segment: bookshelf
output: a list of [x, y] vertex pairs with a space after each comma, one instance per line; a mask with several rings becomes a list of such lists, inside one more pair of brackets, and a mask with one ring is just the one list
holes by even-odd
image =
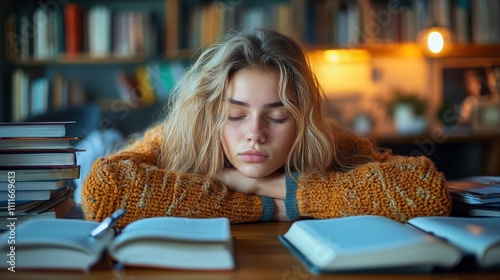
[[[334, 49], [359, 49], [367, 51], [372, 59], [367, 63], [372, 76], [392, 61], [381, 63], [385, 66], [378, 67], [377, 59], [409, 60], [420, 59], [425, 65], [418, 75], [425, 76], [421, 83], [431, 83], [435, 77], [436, 65], [442, 59], [452, 60], [478, 58], [487, 60], [500, 57], [500, 24], [490, 24], [498, 21], [496, 16], [500, 11], [500, 5], [494, 0], [440, 0], [436, 1], [424, 0], [403, 1], [373, 0], [346, 1], [342, 0], [277, 0], [271, 1], [257, 0], [253, 1], [213, 0], [150, 0], [58, 1], [1, 1], [0, 19], [6, 32], [1, 41], [0, 71], [2, 78], [0, 82], [0, 95], [2, 100], [0, 120], [9, 121], [13, 119], [13, 87], [12, 76], [16, 69], [22, 69], [31, 75], [30, 79], [44, 78], [48, 80], [49, 95], [53, 93], [55, 79], [58, 73], [79, 81], [86, 102], [98, 102], [110, 110], [114, 101], [123, 101], [112, 73], [120, 72], [133, 76], [138, 68], [154, 64], [166, 65], [179, 62], [188, 64], [194, 52], [202, 46], [212, 43], [217, 37], [231, 29], [243, 30], [253, 27], [272, 27], [301, 41], [310, 52]], [[36, 51], [34, 35], [26, 53], [19, 44], [16, 52], [10, 50], [9, 15], [16, 15], [15, 23], [19, 23], [23, 15], [28, 17], [32, 27], [36, 25], [34, 13], [41, 8], [60, 14], [59, 23], [64, 21], [63, 12], [68, 3], [77, 3], [82, 9], [81, 51], [70, 55], [63, 42], [57, 43], [59, 49], [47, 55], [47, 51]], [[107, 53], [97, 55], [91, 51], [91, 34], [100, 33], [105, 25], [99, 25], [98, 32], [89, 32], [90, 9], [97, 6], [107, 7], [114, 21], [122, 20], [119, 16], [136, 10], [152, 16], [155, 36], [145, 34], [135, 52], [117, 56], [117, 30], [98, 36], [109, 44]], [[447, 52], [435, 57], [430, 57], [423, 52], [420, 44], [417, 40], [419, 31], [432, 25], [442, 25], [448, 27], [456, 36], [456, 42]], [[129, 106], [129, 110], [141, 115], [151, 112], [157, 114], [160, 109], [148, 110], [149, 106], [160, 108], [160, 103], [146, 106]], [[433, 85], [425, 89], [433, 102], [439, 102]], [[156, 42], [146, 47], [145, 43]], [[21, 33], [17, 38], [24, 38]]]
[[[394, 49], [401, 44], [416, 44], [420, 31], [433, 26], [442, 26], [451, 30], [457, 47], [450, 55], [474, 55], [486, 49], [496, 51], [500, 48], [500, 23], [497, 17], [500, 8], [500, 4], [490, 0], [439, 0], [435, 1], [417, 0], [390, 1], [386, 0], [357, 0], [353, 1], [333, 0], [221, 1], [190, 1], [166, 0], [167, 36], [166, 52], [173, 55], [184, 52], [212, 42], [220, 35], [232, 29], [244, 30], [253, 27], [270, 27], [297, 38], [310, 49], [327, 48], [364, 48], [377, 50], [386, 47]], [[498, 56], [498, 51], [482, 55], [491, 55]]]
[[[0, 19], [4, 32], [0, 38], [1, 48], [0, 69], [2, 77], [0, 94], [2, 98], [0, 120], [9, 121], [38, 118], [39, 115], [27, 113], [20, 118], [16, 113], [17, 107], [13, 104], [17, 94], [13, 93], [16, 87], [14, 74], [21, 70], [28, 89], [23, 97], [25, 106], [30, 110], [36, 95], [34, 85], [40, 82], [46, 85], [44, 95], [46, 114], [68, 110], [90, 103], [97, 103], [103, 110], [103, 125], [124, 128], [124, 133], [129, 134], [142, 129], [157, 118], [161, 111], [161, 100], [131, 103], [124, 99], [124, 92], [129, 95], [142, 94], [147, 90], [152, 95], [151, 84], [146, 87], [138, 75], [166, 61], [163, 54], [165, 19], [164, 11], [165, 2], [161, 0], [134, 1], [130, 0], [117, 1], [113, 0], [95, 1], [36, 1], [2, 1], [1, 6]], [[72, 25], [79, 27], [77, 33], [78, 51], [70, 51], [67, 39], [70, 38], [66, 12], [68, 5], [78, 5], [81, 19]], [[56, 94], [59, 101], [63, 95], [64, 104], [55, 104]], [[96, 12], [97, 7], [105, 7], [105, 11]], [[45, 15], [42, 19], [36, 14], [42, 11]], [[39, 34], [46, 34], [44, 41]], [[21, 25], [25, 22], [24, 34]], [[127, 86], [125, 90], [119, 86]], [[132, 125], [127, 128], [126, 123]]]

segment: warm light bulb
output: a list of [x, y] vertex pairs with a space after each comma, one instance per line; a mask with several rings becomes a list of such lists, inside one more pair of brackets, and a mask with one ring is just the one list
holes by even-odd
[[324, 54], [326, 61], [331, 62], [338, 62], [340, 61], [339, 52], [334, 50], [326, 50]]
[[439, 53], [443, 50], [444, 46], [444, 39], [442, 35], [442, 34], [437, 31], [432, 31], [428, 36], [427, 45], [430, 51], [437, 54], [438, 53]]
[[346, 63], [357, 62], [366, 62], [370, 60], [370, 55], [367, 50], [353, 49], [335, 49], [333, 50], [327, 50], [323, 52], [323, 56], [325, 61], [332, 63], [343, 63], [348, 62]]
[[421, 30], [418, 35], [418, 42], [420, 42], [422, 48], [426, 54], [432, 57], [443, 56], [447, 54], [452, 49], [453, 45], [453, 36], [449, 29], [444, 27], [435, 26], [430, 28]]

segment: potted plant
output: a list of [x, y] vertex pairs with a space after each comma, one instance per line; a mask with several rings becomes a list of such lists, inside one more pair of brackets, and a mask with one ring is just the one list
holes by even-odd
[[396, 130], [399, 134], [422, 134], [427, 128], [427, 120], [425, 114], [429, 104], [425, 100], [412, 93], [405, 93], [401, 91], [395, 91], [392, 100], [387, 103], [388, 107], [387, 108], [388, 112], [394, 121]]

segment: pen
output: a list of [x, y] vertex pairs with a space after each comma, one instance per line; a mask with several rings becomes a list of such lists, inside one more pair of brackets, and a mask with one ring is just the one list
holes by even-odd
[[98, 238], [101, 236], [109, 229], [124, 215], [125, 211], [122, 207], [116, 211], [110, 216], [106, 218], [95, 228], [91, 231], [90, 236], [94, 238]]

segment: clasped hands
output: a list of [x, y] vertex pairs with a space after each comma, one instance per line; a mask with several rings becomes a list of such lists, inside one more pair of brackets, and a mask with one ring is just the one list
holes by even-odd
[[261, 196], [266, 196], [272, 198], [275, 206], [274, 213], [274, 220], [279, 221], [290, 221], [286, 214], [286, 210], [284, 202], [285, 196], [286, 194], [285, 173], [281, 171], [277, 171], [263, 178], [251, 178], [246, 176], [237, 170], [232, 168], [226, 168], [217, 175], [217, 179], [226, 185], [229, 190], [246, 194]]

